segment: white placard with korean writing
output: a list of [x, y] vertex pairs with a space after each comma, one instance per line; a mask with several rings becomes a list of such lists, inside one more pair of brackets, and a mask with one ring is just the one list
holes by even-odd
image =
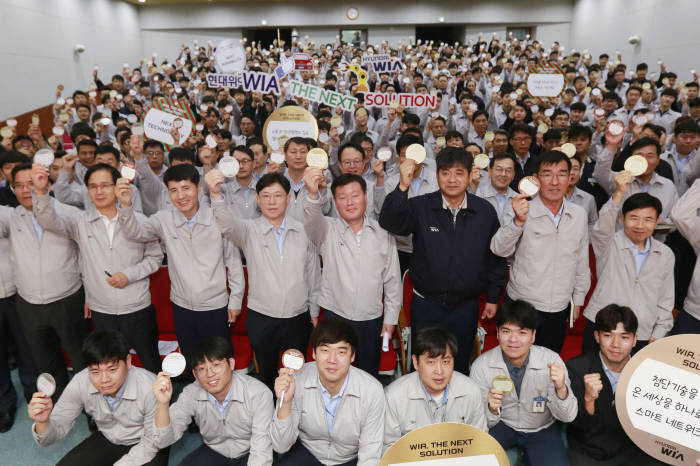
[[544, 73], [530, 73], [527, 78], [527, 89], [532, 96], [539, 97], [555, 97], [561, 93], [564, 85], [564, 75], [557, 73], [548, 74]]

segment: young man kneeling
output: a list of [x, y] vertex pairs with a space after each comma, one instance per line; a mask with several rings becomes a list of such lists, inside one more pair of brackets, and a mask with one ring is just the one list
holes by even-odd
[[81, 464], [88, 465], [167, 465], [169, 449], [158, 451], [151, 434], [156, 405], [151, 388], [155, 375], [144, 369], [132, 367], [127, 341], [121, 333], [114, 331], [102, 331], [90, 334], [84, 341], [82, 352], [87, 367], [72, 378], [54, 407], [51, 398], [41, 392], [35, 393], [28, 406], [29, 417], [36, 422], [32, 427], [32, 434], [38, 445], [47, 446], [66, 436], [83, 410], [94, 419], [98, 430], [70, 451], [58, 464], [62, 466]]

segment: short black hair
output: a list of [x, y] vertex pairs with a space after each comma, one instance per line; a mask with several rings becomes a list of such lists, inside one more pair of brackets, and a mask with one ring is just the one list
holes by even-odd
[[511, 160], [513, 163], [513, 167], [515, 168], [517, 161], [514, 154], [509, 153], [502, 153], [498, 154], [494, 154], [490, 161], [489, 165], [490, 169], [494, 167], [496, 161], [500, 160], [507, 159]]
[[178, 161], [187, 163], [194, 164], [195, 158], [193, 151], [191, 149], [183, 147], [175, 147], [170, 150], [168, 155], [169, 163], [172, 167], [174, 161]]
[[341, 145], [337, 152], [338, 156], [338, 161], [342, 163], [342, 155], [345, 150], [349, 148], [358, 151], [361, 155], [361, 156], [364, 161], [365, 155], [364, 151], [362, 148], [359, 144], [351, 141]]
[[335, 178], [331, 186], [331, 192], [334, 197], [337, 189], [341, 187], [349, 184], [353, 182], [359, 183], [364, 193], [367, 189], [367, 183], [361, 175], [349, 174], [343, 174]]
[[120, 161], [120, 152], [110, 143], [106, 143], [98, 146], [95, 151], [95, 156], [102, 154], [111, 153], [114, 157], [116, 162], [119, 163]]
[[560, 129], [555, 129], [554, 128], [547, 130], [543, 135], [543, 142], [554, 141], [561, 141], [562, 135], [562, 130]]
[[179, 182], [180, 181], [190, 181], [196, 185], [200, 183], [200, 176], [198, 170], [191, 164], [178, 164], [170, 167], [166, 170], [163, 176], [163, 181], [167, 188], [169, 181]]
[[609, 304], [598, 311], [595, 318], [595, 329], [600, 332], [612, 331], [616, 328], [618, 323], [622, 323], [626, 332], [636, 334], [638, 327], [638, 321], [636, 315], [629, 307], [616, 304]]
[[526, 301], [522, 300], [517, 300], [507, 303], [503, 303], [498, 310], [495, 317], [497, 328], [507, 323], [513, 323], [524, 329], [529, 329], [536, 330], [539, 324], [539, 319], [538, 312], [533, 305]]
[[144, 142], [143, 151], [144, 149], [144, 151], [150, 147], [156, 147], [163, 151], [164, 151], [164, 147], [162, 143], [154, 139], [149, 139]]
[[290, 138], [286, 141], [284, 145], [284, 149], [283, 149], [285, 153], [288, 151], [290, 144], [294, 143], [295, 144], [299, 145], [303, 145], [307, 147], [307, 150], [310, 150], [312, 146], [310, 143], [308, 138], [301, 137], [297, 136]]
[[[583, 102], [574, 102], [570, 107], [570, 111], [580, 111], [585, 112], [587, 107]], [[586, 78], [581, 78], [584, 79]]]
[[581, 136], [585, 136], [591, 142], [593, 133], [590, 127], [581, 125], [576, 125], [569, 129], [568, 140], [572, 140]]
[[438, 327], [428, 327], [422, 329], [414, 334], [412, 341], [412, 354], [418, 358], [427, 352], [428, 357], [433, 358], [446, 355], [447, 347], [451, 351], [453, 358], [456, 358], [458, 350], [458, 344], [455, 336], [446, 329]]
[[700, 127], [695, 121], [689, 120], [679, 121], [675, 126], [673, 132], [676, 136], [682, 133], [694, 133], [700, 135]]
[[353, 326], [343, 319], [333, 318], [326, 318], [319, 322], [312, 332], [310, 338], [311, 346], [315, 349], [320, 346], [326, 344], [335, 344], [343, 341], [349, 343], [354, 353], [358, 343], [358, 336]]
[[563, 161], [566, 163], [568, 170], [571, 170], [571, 163], [568, 157], [562, 152], [556, 150], [552, 150], [543, 153], [538, 156], [535, 163], [535, 168], [534, 172], [538, 173], [543, 165], [556, 165]]
[[645, 192], [639, 192], [641, 193], [636, 193], [628, 197], [624, 202], [622, 206], [622, 212], [623, 216], [633, 210], [650, 207], [655, 209], [657, 212], [657, 217], [661, 215], [662, 211], [662, 203], [657, 197]]
[[5, 164], [16, 163], [29, 163], [32, 161], [26, 155], [20, 152], [16, 151], [10, 151], [3, 153], [0, 157], [0, 170]]
[[413, 144], [418, 144], [423, 145], [423, 137], [413, 134], [408, 134], [404, 133], [398, 138], [395, 146], [396, 150], [396, 154], [400, 154], [401, 150], [402, 149], [409, 146]]
[[277, 173], [267, 173], [260, 178], [256, 184], [256, 193], [260, 193], [264, 189], [272, 185], [276, 184], [280, 184], [288, 195], [291, 189], [290, 181], [286, 177], [281, 174]]
[[21, 163], [13, 168], [11, 172], [11, 177], [13, 184], [16, 177], [16, 174], [21, 171], [28, 170], [32, 171], [32, 164], [30, 161], [26, 161]]
[[533, 128], [527, 124], [521, 123], [515, 123], [511, 128], [509, 134], [509, 139], [513, 138], [516, 132], [520, 132], [525, 134], [532, 138], [533, 138]]
[[227, 360], [234, 357], [234, 349], [230, 340], [220, 336], [209, 336], [198, 341], [194, 348], [190, 353], [189, 358], [189, 366], [193, 369], [198, 365], [206, 361]]
[[114, 184], [120, 178], [120, 174], [118, 170], [111, 166], [103, 163], [99, 163], [89, 167], [84, 176], [84, 185], [87, 186], [89, 180], [93, 173], [103, 170], [108, 172], [111, 176]]
[[261, 145], [263, 149], [263, 153], [267, 153], [267, 148], [262, 139], [258, 138], [251, 138], [246, 141], [246, 147], [250, 148], [251, 146], [256, 145]]
[[250, 159], [250, 160], [254, 160], [254, 154], [250, 148], [243, 145], [238, 145], [233, 148], [231, 152], [232, 156], [234, 151], [235, 153], [236, 151], [245, 153]]
[[640, 149], [644, 147], [650, 146], [654, 146], [656, 149], [656, 153], [659, 157], [661, 153], [661, 147], [658, 141], [652, 138], [648, 137], [642, 137], [630, 145], [630, 151], [633, 155]]
[[91, 139], [85, 139], [81, 141], [76, 145], [76, 151], [79, 152], [82, 146], [90, 146], [96, 149], [97, 149], [98, 145], [97, 146], [96, 142]]
[[460, 132], [453, 130], [446, 132], [445, 137], [445, 141], [452, 139], [458, 139], [464, 143], [464, 137]]
[[86, 367], [96, 364], [120, 361], [126, 361], [130, 347], [125, 337], [121, 332], [113, 330], [107, 331], [97, 331], [88, 335], [85, 339], [82, 346], [82, 353], [84, 361]]
[[455, 147], [445, 147], [437, 154], [436, 159], [437, 171], [459, 165], [463, 166], [467, 171], [471, 172], [473, 165], [473, 157], [465, 148]]

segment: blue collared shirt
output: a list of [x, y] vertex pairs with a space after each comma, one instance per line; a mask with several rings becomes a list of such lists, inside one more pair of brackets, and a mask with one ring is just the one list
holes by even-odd
[[417, 179], [411, 181], [411, 189], [415, 197], [416, 196], [417, 196], [419, 192], [420, 186], [422, 182], [424, 174], [424, 170], [422, 169], [421, 168], [421, 173]]
[[223, 402], [219, 403], [217, 399], [210, 393], [206, 392], [209, 399], [217, 409], [223, 417], [225, 417], [227, 409], [232, 399], [233, 383], [232, 383], [230, 388]]
[[186, 219], [186, 223], [191, 233], [192, 232], [196, 222], [198, 216], [199, 210], [197, 210], [197, 211], [193, 217], [189, 220]]
[[557, 214], [555, 215], [553, 214], [549, 208], [545, 208], [546, 211], [554, 223], [557, 228], [561, 220], [563, 212], [563, 208], [564, 204], [562, 201], [562, 204]]
[[449, 383], [445, 388], [440, 402], [434, 399], [421, 382], [421, 386], [422, 386], [427, 396], [432, 419], [434, 423], [440, 423], [445, 422], [446, 412], [446, 406], [448, 401], [448, 397]]
[[645, 248], [640, 252], [637, 247], [626, 235], [625, 238], [632, 248], [632, 252], [636, 267], [637, 275], [639, 275], [644, 264], [648, 258], [650, 253], [650, 238], [647, 238], [645, 245]]
[[122, 397], [125, 390], [126, 385], [128, 377], [128, 373], [122, 385], [114, 397], [107, 395], [103, 395], [112, 413], [116, 407], [121, 400]]
[[686, 155], [685, 157], [681, 158], [678, 153], [677, 149], [674, 148], [672, 155], [676, 162], [678, 167], [679, 176], [689, 161], [690, 161], [692, 152]]
[[282, 255], [283, 249], [283, 241], [285, 233], [286, 217], [285, 217], [278, 230], [274, 226], [272, 227], [273, 233], [277, 242], [278, 248], [280, 255]]
[[333, 396], [328, 392], [322, 384], [319, 377], [317, 380], [318, 386], [321, 392], [322, 398], [324, 404], [327, 424], [328, 434], [330, 437], [335, 416], [341, 400], [348, 383], [349, 378], [349, 374], [348, 374], [343, 385], [337, 395]]
[[304, 186], [304, 182], [303, 178], [301, 179], [299, 183], [295, 183], [290, 177], [290, 181], [291, 187], [294, 192], [298, 194], [298, 193], [302, 188]]
[[618, 381], [621, 374], [620, 373], [616, 373], [610, 370], [606, 365], [603, 359], [602, 354], [598, 353], [601, 360], [602, 366], [606, 375], [612, 386], [613, 393], [615, 394]]
[[32, 212], [30, 212], [30, 217], [35, 231], [39, 242], [40, 244], [42, 237], [43, 233], [43, 229], [39, 224]]
[[529, 361], [529, 352], [526, 358], [521, 367], [515, 367], [506, 357], [504, 353], [502, 356], [507, 368], [511, 379], [513, 382], [517, 394], [519, 397], [520, 390], [522, 383]]
[[507, 194], [501, 194], [497, 192], [495, 192], [496, 200], [497, 198], [499, 219], [501, 217], [507, 200], [508, 199]]

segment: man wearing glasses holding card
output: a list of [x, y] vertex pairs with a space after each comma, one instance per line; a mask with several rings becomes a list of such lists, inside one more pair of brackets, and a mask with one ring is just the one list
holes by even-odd
[[[118, 222], [118, 202], [115, 192], [115, 184], [121, 175], [114, 167], [104, 164], [93, 165], [87, 170], [84, 181], [90, 200], [87, 210], [82, 211], [74, 207], [58, 210], [48, 195], [48, 171], [43, 165], [33, 164], [32, 179], [34, 194], [34, 212], [40, 226], [44, 229], [75, 241], [79, 246], [81, 266], [86, 292], [86, 318], [92, 317], [93, 324], [97, 330], [118, 330], [126, 335], [130, 345], [135, 349], [144, 367], [153, 373], [157, 373], [160, 365], [156, 311], [151, 302], [149, 287], [149, 276], [158, 270], [163, 256], [161, 249], [157, 242], [140, 243], [127, 238]], [[141, 221], [146, 221], [142, 214], [135, 213]]]
[[555, 421], [570, 422], [575, 418], [578, 410], [577, 400], [572, 391], [566, 368], [559, 355], [548, 349], [534, 344], [537, 331], [539, 313], [530, 303], [520, 300], [501, 305], [496, 315], [497, 335], [499, 346], [482, 354], [472, 365], [471, 377], [480, 386], [483, 400], [486, 404], [489, 433], [506, 449], [517, 446], [523, 449], [531, 465], [568, 466], [569, 462], [559, 428]]
[[186, 456], [180, 466], [203, 466], [223, 464], [241, 466], [250, 465], [271, 466], [273, 458], [271, 440], [268, 432], [273, 413], [272, 393], [264, 384], [252, 377], [235, 373], [234, 349], [229, 339], [218, 337], [210, 337], [201, 340], [191, 353], [189, 363], [196, 381], [186, 386], [173, 405], [169, 406], [173, 393], [173, 387], [168, 372], [160, 372], [152, 387], [157, 403], [156, 413], [154, 418], [153, 441], [159, 448], [170, 446], [181, 438], [192, 420], [197, 424], [204, 443]]
[[[537, 329], [537, 344], [558, 353], [563, 346], [566, 330], [566, 323], [570, 316], [570, 304], [573, 299], [573, 320], [577, 320], [590, 284], [590, 276], [588, 250], [588, 216], [584, 209], [566, 200], [565, 197], [569, 182], [571, 163], [568, 157], [560, 151], [549, 151], [539, 156], [535, 165], [536, 180], [540, 185], [539, 194], [522, 192], [512, 200], [512, 206], [515, 216], [514, 220], [503, 225], [493, 237], [491, 243], [493, 253], [504, 258], [514, 255], [510, 278], [506, 290], [505, 302], [521, 299], [530, 302], [539, 312], [539, 325]], [[522, 184], [530, 179], [525, 177]], [[529, 201], [528, 195], [533, 196]]]

